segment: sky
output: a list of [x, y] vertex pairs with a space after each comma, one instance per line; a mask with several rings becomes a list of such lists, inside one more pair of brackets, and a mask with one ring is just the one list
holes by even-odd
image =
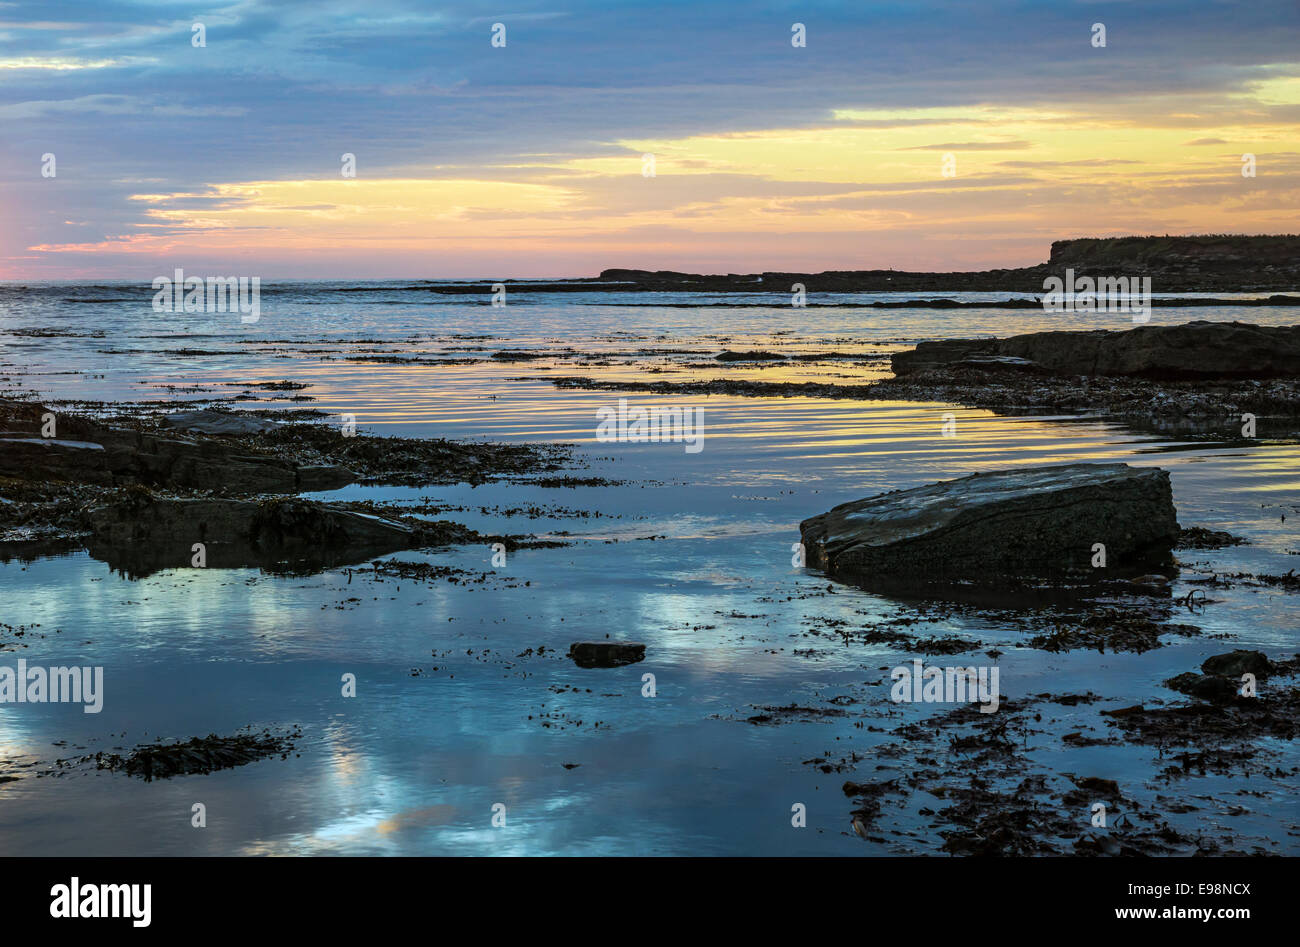
[[[1300, 215], [1300, 5], [1295, 0], [1134, 2], [904, 0], [900, 2], [504, 1], [508, 6], [404, 0], [243, 0], [206, 7], [141, 0], [0, 1], [0, 279], [149, 279], [181, 267], [191, 274], [319, 278], [505, 278], [591, 276], [608, 267], [734, 272], [858, 269], [959, 270], [1031, 265], [1045, 260], [1054, 239], [1132, 234], [1295, 233]], [[1254, 176], [1242, 175], [1245, 154], [1254, 155]]]

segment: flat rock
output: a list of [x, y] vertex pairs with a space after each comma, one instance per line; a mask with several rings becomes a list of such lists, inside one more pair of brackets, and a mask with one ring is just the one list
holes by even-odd
[[9, 449], [20, 449], [24, 447], [40, 446], [49, 449], [78, 450], [104, 450], [103, 445], [94, 442], [65, 440], [54, 438], [13, 437], [0, 437], [0, 443], [16, 446]]
[[225, 436], [261, 432], [279, 427], [273, 422], [216, 411], [185, 412], [168, 416], [176, 420], [172, 426], [196, 433], [187, 437], [183, 432], [160, 434], [106, 425], [90, 418], [71, 415], [58, 415], [59, 439], [36, 436], [47, 408], [31, 403], [0, 402], [0, 407], [29, 430], [0, 433], [0, 474], [28, 479], [79, 482], [105, 486], [149, 485], [158, 487], [212, 490], [234, 494], [287, 493], [336, 489], [355, 481], [356, 475], [345, 467], [334, 465], [302, 466], [271, 453], [253, 450], [225, 440]]
[[[1006, 584], [1029, 579], [1084, 578], [1092, 582], [1133, 574], [1167, 563], [1179, 533], [1167, 472], [1158, 468], [1136, 468], [1116, 463], [1038, 467], [984, 473], [849, 502], [800, 523], [808, 564], [843, 580], [868, 585], [874, 582]], [[1107, 567], [1092, 568], [1095, 543], [1106, 546]]]
[[274, 430], [280, 427], [280, 423], [246, 414], [208, 410], [194, 410], [166, 415], [161, 420], [164, 426], [190, 432], [214, 435], [238, 435], [260, 433]]
[[1004, 339], [924, 341], [911, 350], [894, 354], [890, 360], [895, 374], [901, 376], [957, 366], [976, 367], [981, 360], [1010, 358], [1028, 362], [1040, 370], [1061, 375], [1133, 376], [1161, 380], [1228, 379], [1255, 379], [1300, 376], [1300, 326], [1266, 326], [1249, 324], [1199, 321], [1177, 326], [1145, 325], [1126, 330], [1055, 331], [1024, 334]]
[[39, 480], [54, 480], [71, 479], [92, 484], [109, 485], [113, 484], [112, 461], [103, 445], [96, 442], [35, 437], [7, 436], [0, 440], [0, 474]]
[[1035, 362], [1017, 356], [999, 355], [973, 354], [965, 357], [955, 363], [956, 367], [963, 368], [972, 368], [988, 371], [1000, 371], [1033, 374], [1043, 373], [1045, 370]]
[[646, 647], [645, 643], [610, 641], [596, 641], [592, 642], [574, 642], [567, 655], [583, 668], [613, 668], [639, 662], [644, 659]]

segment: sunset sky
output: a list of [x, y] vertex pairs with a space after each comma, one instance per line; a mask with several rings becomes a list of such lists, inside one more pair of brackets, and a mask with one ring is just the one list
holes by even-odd
[[[246, 0], [206, 7], [136, 0], [0, 1], [0, 279], [148, 278], [171, 271], [336, 278], [585, 276], [615, 266], [719, 272], [868, 268], [973, 269], [1040, 263], [1054, 238], [1140, 233], [1300, 232], [1300, 4], [1287, 2], [818, 2], [511, 2], [507, 7], [398, 0]], [[791, 46], [793, 23], [806, 24], [807, 47]], [[1242, 154], [1256, 155], [1257, 177], [1242, 177]], [[356, 155], [356, 178], [340, 174], [343, 153]], [[505, 23], [506, 46], [492, 47], [493, 23]], [[205, 25], [206, 48], [192, 46], [194, 23]], [[44, 154], [55, 155], [55, 177], [42, 177]], [[1106, 47], [1091, 45], [1097, 22], [1106, 27]], [[655, 155], [655, 176], [642, 175], [645, 153]], [[941, 173], [948, 152], [956, 158], [955, 176]]]

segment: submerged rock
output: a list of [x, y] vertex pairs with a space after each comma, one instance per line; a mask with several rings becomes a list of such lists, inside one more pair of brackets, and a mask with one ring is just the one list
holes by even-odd
[[1005, 339], [924, 341], [913, 350], [897, 353], [890, 359], [895, 374], [901, 376], [955, 366], [972, 360], [1009, 357], [1059, 375], [1135, 376], [1160, 380], [1300, 377], [1300, 326], [1265, 326], [1234, 322], [1220, 323], [1199, 321], [1177, 326], [1141, 326], [1128, 330], [1055, 331], [1024, 334]]
[[578, 666], [586, 668], [609, 668], [622, 666], [643, 661], [645, 654], [646, 644], [633, 642], [597, 641], [595, 642], [576, 642], [571, 645], [568, 655]]
[[95, 507], [88, 514], [93, 537], [89, 545], [92, 556], [134, 574], [193, 564], [194, 544], [203, 544], [206, 567], [232, 568], [258, 566], [269, 569], [288, 561], [301, 571], [361, 562], [374, 556], [422, 545], [422, 535], [414, 528], [391, 520], [293, 497], [261, 501], [239, 499], [155, 497], [142, 490], [133, 500]]
[[[954, 582], [1003, 584], [1023, 579], [1085, 578], [1099, 581], [1167, 562], [1179, 531], [1167, 472], [1158, 468], [1135, 468], [1118, 463], [1068, 465], [989, 472], [845, 503], [800, 523], [808, 563], [840, 579], [864, 584]], [[1098, 543], [1105, 546], [1106, 568], [1092, 567]]]

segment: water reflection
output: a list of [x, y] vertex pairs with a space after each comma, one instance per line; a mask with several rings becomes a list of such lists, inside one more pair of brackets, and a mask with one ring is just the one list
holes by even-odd
[[[827, 776], [803, 761], [848, 750], [869, 757], [891, 738], [888, 730], [927, 712], [884, 702], [879, 669], [901, 658], [888, 644], [849, 644], [813, 630], [869, 625], [890, 616], [895, 603], [790, 566], [798, 521], [849, 499], [1002, 466], [1120, 460], [1170, 469], [1180, 520], [1241, 534], [1251, 544], [1202, 556], [1221, 570], [1285, 573], [1300, 545], [1300, 448], [1293, 444], [1219, 442], [1088, 421], [1014, 417], [936, 404], [785, 398], [627, 396], [636, 404], [691, 403], [705, 408], [705, 451], [687, 456], [677, 444], [596, 444], [596, 410], [619, 394], [557, 389], [534, 375], [583, 374], [648, 381], [719, 376], [706, 361], [724, 347], [857, 351], [864, 361], [758, 367], [745, 375], [759, 380], [871, 380], [882, 369], [868, 359], [907, 338], [1046, 328], [1025, 312], [893, 313], [686, 310], [531, 304], [501, 312], [480, 305], [331, 305], [293, 296], [267, 298], [256, 330], [168, 335], [165, 347], [240, 351], [203, 358], [157, 354], [159, 329], [125, 304], [78, 307], [76, 329], [104, 338], [3, 339], [7, 366], [86, 373], [27, 377], [46, 397], [183, 399], [225, 394], [284, 378], [309, 382], [312, 401], [247, 401], [355, 413], [364, 428], [398, 435], [575, 440], [591, 475], [621, 483], [577, 490], [508, 483], [433, 488], [347, 487], [332, 498], [433, 502], [476, 530], [563, 536], [570, 546], [513, 552], [504, 573], [518, 582], [456, 585], [341, 573], [278, 577], [255, 569], [165, 569], [134, 581], [83, 553], [0, 564], [0, 622], [39, 627], [45, 638], [3, 636], [2, 664], [17, 657], [106, 667], [105, 711], [95, 719], [52, 706], [0, 707], [0, 759], [43, 763], [0, 785], [0, 843], [9, 854], [420, 854], [841, 854], [937, 851], [941, 843], [917, 816], [910, 841], [870, 847], [845, 830], [842, 775]], [[1194, 618], [1202, 633], [1141, 655], [1035, 652], [1015, 628], [954, 614], [931, 631], [972, 636], [997, 651], [1007, 695], [1090, 692], [1130, 703], [1167, 694], [1160, 682], [1227, 648], [1296, 649], [1297, 596], [1236, 587]], [[94, 770], [38, 778], [54, 759], [153, 739], [230, 731], [248, 725], [304, 727], [296, 754], [206, 776], [146, 783]], [[355, 349], [444, 358], [453, 347], [579, 349], [611, 364], [578, 366], [572, 358], [462, 365], [345, 362]], [[1045, 741], [1034, 749], [1061, 767], [1121, 773], [1149, 805], [1160, 763], [1141, 747], [1102, 748], [1089, 757]], [[646, 642], [645, 663], [611, 670], [583, 670], [562, 657], [570, 642], [608, 636]], [[807, 703], [837, 694], [881, 714], [764, 726], [746, 722], [760, 707]], [[486, 548], [395, 555], [490, 574]], [[0, 307], [0, 328], [63, 318], [58, 306]], [[1283, 807], [1260, 803], [1262, 829], [1293, 855], [1297, 843], [1278, 830]], [[809, 803], [810, 831], [790, 830], [790, 800]], [[209, 806], [209, 830], [189, 828], [189, 806], [199, 797]], [[689, 350], [687, 355], [619, 355], [647, 347]], [[340, 695], [342, 674], [356, 674], [357, 698]], [[1278, 747], [1280, 769], [1298, 765], [1294, 748]], [[955, 414], [957, 438], [942, 436], [943, 412]], [[642, 697], [643, 673], [656, 675], [657, 697]], [[506, 805], [506, 827], [492, 826], [494, 804]], [[540, 505], [540, 517], [506, 512]], [[1229, 791], [1207, 777], [1200, 790]]]

